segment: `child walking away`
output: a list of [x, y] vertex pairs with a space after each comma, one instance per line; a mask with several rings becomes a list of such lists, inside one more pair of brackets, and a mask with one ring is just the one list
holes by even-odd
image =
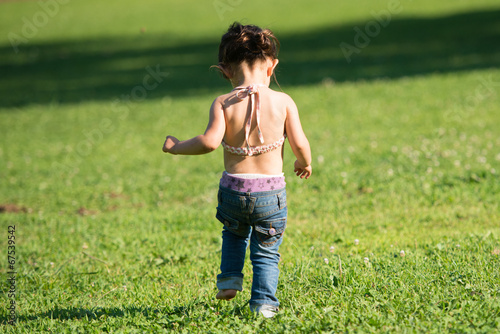
[[165, 153], [190, 155], [210, 153], [222, 144], [224, 151], [224, 161], [225, 169], [220, 180], [216, 218], [223, 224], [222, 239], [221, 272], [217, 277], [217, 299], [228, 300], [234, 298], [243, 285], [243, 267], [247, 247], [250, 243], [250, 257], [253, 268], [253, 280], [249, 305], [252, 311], [260, 313], [266, 317], [273, 317], [278, 310], [279, 302], [276, 296], [279, 272], [278, 263], [280, 259], [279, 247], [282, 242], [287, 220], [287, 208], [285, 182], [283, 171], [283, 145], [287, 137], [296, 158], [293, 172], [301, 178], [309, 178], [312, 172], [310, 147], [301, 125], [296, 105], [288, 95], [270, 89], [269, 85], [278, 61], [277, 56], [279, 42], [270, 30], [264, 30], [256, 26], [233, 23], [222, 37], [219, 49], [219, 63], [217, 67], [234, 88], [228, 93], [216, 98], [210, 109], [208, 125], [205, 133], [184, 141], [168, 135], [162, 148]]

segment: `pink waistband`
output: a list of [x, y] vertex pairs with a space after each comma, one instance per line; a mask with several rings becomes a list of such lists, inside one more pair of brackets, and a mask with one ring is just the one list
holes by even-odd
[[227, 188], [231, 189], [235, 191], [244, 192], [262, 192], [281, 189], [286, 187], [285, 176], [276, 176], [253, 178], [242, 178], [235, 176], [227, 174], [229, 173], [224, 172], [220, 181], [220, 185]]

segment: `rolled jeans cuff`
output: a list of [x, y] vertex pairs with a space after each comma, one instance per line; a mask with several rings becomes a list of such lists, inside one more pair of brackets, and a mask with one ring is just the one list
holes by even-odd
[[217, 288], [220, 290], [234, 289], [235, 290], [242, 291], [243, 281], [243, 277], [227, 277], [223, 278], [219, 278], [217, 281]]

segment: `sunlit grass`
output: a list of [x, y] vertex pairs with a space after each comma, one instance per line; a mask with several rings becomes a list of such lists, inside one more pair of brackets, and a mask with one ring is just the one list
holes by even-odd
[[[320, 40], [335, 31], [352, 38], [352, 25], [362, 24], [371, 10], [383, 9], [387, 2], [371, 2], [364, 12], [354, 4], [341, 4], [347, 13], [323, 11], [296, 23], [317, 33], [316, 37], [303, 33], [295, 39], [294, 24], [282, 18], [274, 23], [286, 38], [278, 78], [284, 91], [295, 99], [313, 151], [314, 175], [306, 181], [293, 177], [293, 155], [286, 146], [284, 171], [287, 178], [289, 218], [283, 246], [278, 296], [282, 309], [274, 320], [264, 320], [247, 311], [251, 282], [251, 264], [245, 265], [245, 290], [230, 304], [215, 300], [221, 241], [221, 226], [215, 218], [217, 184], [223, 169], [221, 148], [208, 155], [195, 157], [167, 156], [160, 151], [165, 134], [188, 138], [205, 130], [207, 111], [214, 97], [230, 88], [216, 73], [207, 71], [212, 59], [207, 54], [227, 24], [214, 17], [214, 26], [198, 23], [186, 26], [186, 13], [206, 17], [206, 3], [195, 10], [189, 3], [152, 1], [150, 5], [120, 13], [112, 25], [102, 19], [124, 2], [109, 2], [93, 9], [83, 3], [72, 5], [25, 48], [38, 47], [41, 54], [12, 55], [7, 42], [0, 63], [9, 80], [1, 78], [0, 141], [0, 199], [3, 252], [7, 252], [7, 226], [16, 225], [17, 326], [7, 325], [8, 285], [1, 285], [1, 332], [106, 332], [295, 333], [352, 332], [487, 333], [500, 331], [499, 274], [500, 256], [498, 195], [500, 191], [499, 74], [496, 46], [488, 43], [497, 30], [477, 41], [478, 48], [473, 55], [460, 48], [437, 50], [452, 65], [442, 70], [428, 55], [423, 63], [412, 63], [416, 72], [404, 65], [415, 57], [376, 62], [372, 56], [389, 53], [403, 39], [389, 29], [365, 49], [351, 66], [340, 57], [338, 48]], [[486, 1], [476, 4], [421, 2], [419, 10], [409, 5], [404, 16], [428, 14], [434, 27], [447, 22], [462, 23], [468, 16], [438, 19], [445, 14], [479, 10], [474, 19], [492, 19], [481, 11], [494, 3]], [[162, 18], [153, 5], [178, 9], [175, 23], [164, 23], [176, 36], [143, 38], [134, 35], [145, 13]], [[127, 101], [120, 96], [132, 93], [158, 63], [169, 75], [143, 99]], [[34, 15], [35, 1], [1, 4], [23, 15]], [[98, 8], [95, 25], [75, 25], [63, 32], [66, 18], [83, 21]], [[249, 19], [268, 23], [271, 13], [256, 14], [257, 9], [243, 2]], [[20, 30], [15, 14], [6, 21], [2, 10], [2, 27]], [[164, 32], [162, 24], [152, 22], [145, 35]], [[402, 20], [394, 24], [409, 33], [412, 20]], [[303, 17], [300, 7], [287, 6], [292, 17]], [[428, 43], [414, 26], [415, 33], [408, 40]], [[318, 52], [307, 59], [304, 45]], [[238, 15], [236, 10], [228, 12], [227, 23]], [[10, 93], [10, 86], [29, 88]], [[65, 41], [60, 45], [50, 45], [51, 41]], [[7, 274], [6, 260], [0, 271]], [[330, 50], [335, 61], [327, 62]], [[109, 25], [109, 32], [98, 32]]]

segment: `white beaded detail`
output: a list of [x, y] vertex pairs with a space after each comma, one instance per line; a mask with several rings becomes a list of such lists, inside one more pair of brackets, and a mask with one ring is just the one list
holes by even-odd
[[286, 134], [282, 138], [272, 144], [253, 147], [252, 146], [248, 147], [234, 147], [229, 145], [222, 141], [222, 145], [226, 151], [233, 154], [241, 156], [250, 156], [257, 155], [269, 152], [278, 148], [282, 146], [286, 138]]

